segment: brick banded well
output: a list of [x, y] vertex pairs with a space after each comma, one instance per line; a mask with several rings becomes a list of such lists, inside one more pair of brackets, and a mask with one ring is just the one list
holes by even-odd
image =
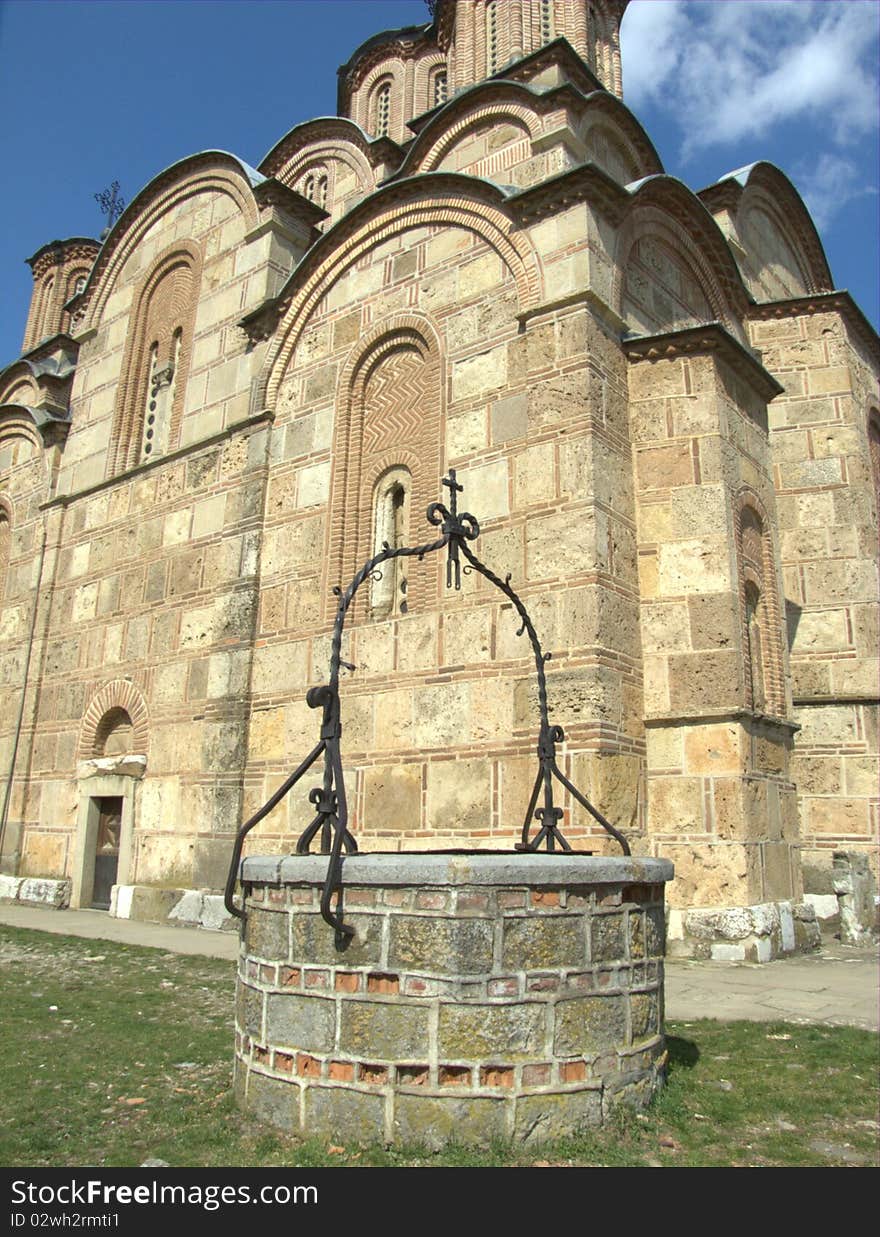
[[547, 854], [360, 854], [344, 859], [345, 917], [357, 934], [342, 951], [318, 910], [327, 861], [324, 856], [250, 857], [242, 865], [247, 915], [238, 976], [236, 1014], [236, 1093], [246, 1111], [287, 1131], [342, 1141], [421, 1143], [435, 1148], [452, 1140], [482, 1144], [497, 1136], [536, 1143], [600, 1124], [620, 1101], [645, 1107], [662, 1079], [665, 1058], [663, 1023], [664, 884], [673, 877], [672, 863], [660, 859]]

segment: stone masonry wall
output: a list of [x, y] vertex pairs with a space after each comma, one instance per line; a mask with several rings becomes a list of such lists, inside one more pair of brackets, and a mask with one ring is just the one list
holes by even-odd
[[876, 865], [878, 835], [878, 763], [877, 714], [880, 667], [878, 660], [878, 532], [876, 498], [871, 479], [867, 421], [870, 408], [877, 405], [877, 368], [840, 311], [791, 302], [783, 316], [758, 318], [751, 325], [754, 343], [762, 349], [766, 364], [786, 389], [769, 407], [791, 661], [794, 715], [802, 730], [796, 735], [792, 773], [798, 787], [804, 860], [806, 868], [830, 868], [834, 850], [864, 848]]
[[[648, 774], [648, 827], [652, 849], [672, 859], [677, 867], [669, 898], [673, 906], [744, 905], [800, 896], [796, 806], [788, 768], [791, 727], [786, 717], [784, 649], [772, 643], [772, 620], [765, 631], [765, 680], [777, 683], [774, 715], [751, 708], [746, 692], [741, 567], [737, 557], [736, 511], [744, 492], [762, 506], [771, 536], [774, 504], [766, 426], [767, 381], [743, 362], [732, 341], [725, 344], [709, 330], [699, 343], [698, 332], [681, 332], [631, 346], [630, 405], [638, 502], [642, 648], [644, 652]], [[778, 563], [774, 553], [763, 591], [771, 598], [780, 594]]]

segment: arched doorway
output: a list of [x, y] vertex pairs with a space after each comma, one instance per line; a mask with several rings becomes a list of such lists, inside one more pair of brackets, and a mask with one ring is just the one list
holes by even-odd
[[107, 685], [93, 700], [84, 717], [78, 768], [79, 803], [71, 900], [71, 906], [108, 910], [111, 906], [113, 886], [129, 883], [132, 863], [136, 789], [146, 769], [146, 711], [140, 693], [128, 682]]

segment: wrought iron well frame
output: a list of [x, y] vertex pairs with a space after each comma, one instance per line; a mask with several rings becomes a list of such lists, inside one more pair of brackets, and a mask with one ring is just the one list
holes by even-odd
[[[522, 622], [517, 635], [527, 633], [534, 653], [538, 685], [540, 726], [537, 749], [538, 769], [516, 851], [536, 852], [543, 844], [549, 852], [572, 850], [558, 826], [564, 812], [554, 802], [553, 783], [556, 778], [620, 845], [625, 856], [631, 854], [628, 842], [559, 769], [555, 746], [565, 739], [562, 727], [550, 724], [545, 666], [552, 653], [545, 653], [525, 605], [510, 584], [510, 573], [502, 580], [475, 555], [467, 544], [480, 536], [480, 524], [472, 514], [458, 511], [458, 494], [464, 491], [451, 468], [442, 483], [450, 492], [448, 509], [441, 501], [430, 504], [426, 514], [428, 522], [442, 531], [438, 539], [422, 545], [392, 548], [388, 542], [359, 569], [344, 592], [337, 586], [338, 605], [332, 635], [329, 683], [308, 689], [306, 700], [310, 707], [323, 709], [318, 743], [268, 800], [237, 831], [225, 892], [225, 905], [230, 914], [242, 920], [246, 914], [233, 901], [245, 836], [279, 804], [322, 754], [324, 758], [323, 784], [308, 793], [317, 815], [298, 839], [297, 853], [306, 854], [319, 831], [322, 853], [330, 856], [320, 904], [322, 917], [335, 931], [340, 944], [355, 933], [344, 921], [341, 912], [342, 852], [356, 853], [358, 845], [348, 829], [348, 810], [341, 756], [341, 717], [339, 681], [341, 667], [354, 671], [355, 667], [342, 661], [341, 650], [345, 619], [358, 590], [367, 579], [381, 579], [380, 565], [396, 558], [414, 557], [421, 561], [428, 554], [447, 548], [446, 586], [461, 589], [461, 557], [467, 560], [463, 572], [477, 571], [511, 601]], [[533, 820], [541, 823], [536, 836], [530, 839]], [[536, 807], [543, 788], [543, 806]], [[331, 904], [337, 894], [336, 910]]]

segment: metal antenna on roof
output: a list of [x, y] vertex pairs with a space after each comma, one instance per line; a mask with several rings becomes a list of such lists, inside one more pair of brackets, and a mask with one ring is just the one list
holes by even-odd
[[108, 189], [94, 195], [95, 199], [101, 207], [102, 212], [108, 216], [107, 225], [99, 238], [103, 241], [109, 233], [115, 222], [121, 214], [126, 204], [124, 199], [120, 193], [120, 186], [118, 181], [114, 180]]

